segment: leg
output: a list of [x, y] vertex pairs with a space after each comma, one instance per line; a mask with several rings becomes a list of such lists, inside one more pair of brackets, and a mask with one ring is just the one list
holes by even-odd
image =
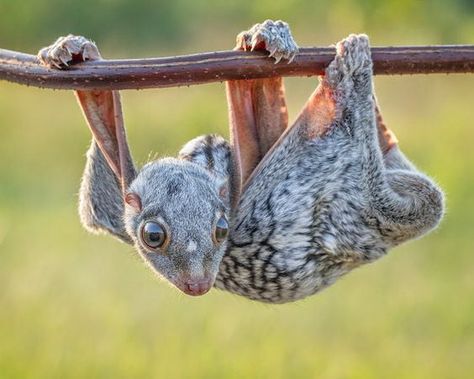
[[[354, 141], [361, 146], [361, 159], [364, 190], [368, 192], [368, 212], [378, 220], [382, 237], [390, 247], [426, 233], [438, 224], [443, 214], [443, 195], [439, 188], [429, 179], [414, 168], [398, 149], [394, 136], [384, 124], [379, 111], [376, 107], [372, 90], [372, 68], [367, 38], [363, 36], [351, 36], [337, 46], [341, 51], [341, 60], [337, 58], [328, 69], [326, 79], [330, 81], [335, 79], [340, 82], [335, 88], [336, 98], [344, 98], [338, 88], [344, 88], [345, 105], [340, 109], [344, 126], [353, 137]], [[339, 71], [351, 73], [346, 79], [341, 80], [332, 74], [331, 66]]]
[[[420, 236], [436, 226], [443, 215], [443, 195], [439, 188], [428, 178], [417, 171], [398, 149], [394, 135], [383, 123], [380, 114], [376, 118], [376, 108], [372, 85], [372, 64], [367, 36], [351, 36], [337, 44], [337, 55], [328, 67], [319, 87], [311, 97], [293, 126], [284, 133], [273, 153], [265, 158], [254, 172], [253, 178], [263, 175], [267, 181], [274, 177], [273, 167], [277, 167], [280, 162], [287, 161], [304, 145], [313, 140], [319, 152], [307, 162], [320, 175], [325, 176], [328, 184], [319, 189], [313, 185], [312, 191], [325, 193], [334, 192], [338, 197], [345, 196], [349, 204], [356, 204], [358, 209], [347, 209], [349, 215], [352, 211], [354, 217], [364, 217], [370, 228], [379, 229], [379, 238], [383, 239], [388, 248], [414, 237]], [[334, 185], [328, 181], [333, 178]]]
[[[123, 190], [135, 175], [135, 171], [128, 148], [125, 142], [120, 142], [124, 137], [123, 123], [118, 92], [112, 91], [76, 91], [76, 95], [94, 137], [87, 153], [87, 160], [81, 183], [79, 199], [79, 212], [82, 224], [88, 230], [92, 232], [108, 232], [125, 242], [133, 243], [126, 232], [123, 220], [124, 206]], [[70, 35], [65, 37], [61, 37], [53, 44], [40, 50], [38, 57], [46, 66], [62, 69], [75, 62], [100, 59], [100, 54], [95, 44], [84, 37]]]
[[[240, 167], [240, 180], [243, 184], [257, 165], [286, 128], [288, 123], [288, 118], [282, 77], [275, 78], [252, 80], [230, 81], [226, 83], [226, 89], [228, 102], [231, 131], [231, 138], [237, 162]], [[268, 20], [261, 24], [257, 24], [247, 31], [240, 33], [237, 37], [236, 50], [265, 50], [270, 52], [270, 56], [274, 57], [277, 63], [283, 58], [291, 60], [298, 50], [287, 24], [281, 21], [275, 21]]]

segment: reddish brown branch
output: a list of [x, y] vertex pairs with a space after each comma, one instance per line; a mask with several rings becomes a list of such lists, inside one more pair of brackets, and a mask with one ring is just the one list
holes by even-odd
[[[61, 71], [49, 69], [41, 65], [34, 56], [12, 51], [0, 49], [0, 79], [37, 87], [64, 89], [137, 89], [157, 87], [167, 87], [189, 85], [235, 79], [245, 79], [278, 76], [308, 76], [322, 74], [335, 53], [333, 48], [302, 48], [292, 63], [282, 63], [276, 64], [263, 53], [256, 52], [226, 51], [164, 58], [113, 60], [81, 63]], [[373, 47], [374, 74], [466, 73], [474, 71], [474, 45], [456, 45], [452, 46], [386, 47]]]

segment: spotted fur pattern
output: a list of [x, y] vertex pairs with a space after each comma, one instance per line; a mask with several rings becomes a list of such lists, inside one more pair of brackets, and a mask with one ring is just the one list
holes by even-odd
[[[372, 66], [368, 38], [364, 35], [351, 35], [337, 45], [337, 55], [328, 68], [318, 90], [331, 94], [335, 109], [330, 126], [320, 129], [312, 122], [311, 113], [299, 118], [265, 156], [241, 191], [237, 178], [235, 158], [231, 146], [221, 137], [212, 135], [199, 137], [187, 143], [179, 153], [178, 159], [166, 158], [151, 162], [140, 169], [128, 189], [140, 197], [143, 209], [139, 211], [124, 203], [120, 185], [94, 141], [89, 151], [80, 194], [80, 210], [82, 223], [91, 231], [105, 231], [136, 247], [140, 255], [155, 272], [176, 284], [184, 277], [217, 276], [215, 287], [259, 301], [277, 303], [294, 301], [316, 293], [356, 267], [380, 258], [392, 247], [428, 232], [438, 224], [443, 214], [443, 194], [438, 187], [407, 160], [396, 145], [383, 145], [376, 121], [376, 106], [372, 82]], [[276, 59], [292, 58], [297, 50], [286, 23], [268, 21], [240, 34], [239, 48], [246, 44], [253, 48], [263, 41], [273, 52]], [[147, 250], [139, 240], [140, 225], [148, 220], [161, 220], [170, 229], [171, 241], [167, 251], [161, 254]], [[51, 66], [64, 66], [71, 58], [63, 48], [71, 45], [74, 51], [93, 51], [89, 55], [100, 57], [95, 46], [81, 37], [69, 36], [39, 54]], [[211, 238], [216, 219], [225, 214], [230, 220], [230, 236], [222, 244], [216, 245]]]

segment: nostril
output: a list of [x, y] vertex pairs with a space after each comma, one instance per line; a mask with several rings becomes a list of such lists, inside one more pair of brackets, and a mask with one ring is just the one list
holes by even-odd
[[198, 283], [186, 283], [186, 286], [189, 292], [196, 293], [194, 292], [199, 292], [200, 286]]
[[190, 295], [195, 296], [203, 295], [209, 291], [211, 287], [211, 282], [208, 280], [204, 280], [200, 281], [190, 281], [184, 282], [184, 292], [185, 292]]

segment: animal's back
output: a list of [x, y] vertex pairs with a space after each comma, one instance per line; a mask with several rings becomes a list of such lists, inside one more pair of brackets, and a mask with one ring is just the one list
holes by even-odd
[[322, 138], [311, 140], [300, 137], [301, 128], [295, 127], [270, 155], [249, 182], [245, 190], [253, 193], [251, 197], [243, 196], [233, 220], [228, 251], [221, 265], [218, 286], [260, 300], [274, 302], [284, 302], [306, 297], [332, 283], [335, 279], [363, 262], [384, 254], [386, 248], [377, 236], [370, 219], [364, 219], [364, 207], [368, 207], [363, 191], [364, 169], [357, 146], [340, 134], [345, 131], [339, 130]]

